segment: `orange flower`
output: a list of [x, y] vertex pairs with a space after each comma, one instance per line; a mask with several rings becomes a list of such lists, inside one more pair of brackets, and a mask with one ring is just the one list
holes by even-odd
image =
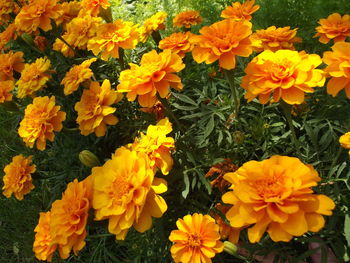
[[57, 38], [54, 43], [52, 48], [53, 50], [61, 52], [64, 56], [69, 57], [74, 57], [75, 55], [75, 53], [73, 49], [72, 49], [62, 41], [61, 40]]
[[49, 70], [51, 64], [50, 60], [45, 57], [43, 58], [39, 58], [33, 63], [29, 64], [25, 64], [20, 79], [15, 83], [18, 87], [18, 91], [17, 96], [19, 98], [25, 98], [23, 97], [34, 95], [36, 91], [40, 90], [40, 89], [44, 88], [47, 82], [51, 77], [50, 73], [53, 71]]
[[218, 253], [222, 253], [224, 245], [220, 240], [219, 228], [214, 219], [208, 215], [196, 214], [183, 216], [183, 219], [178, 219], [176, 223], [178, 230], [174, 230], [170, 233], [169, 240], [174, 243], [170, 250], [173, 258], [175, 262], [198, 263], [212, 263], [211, 259]]
[[181, 79], [177, 75], [173, 74], [182, 70], [185, 66], [182, 62], [181, 58], [176, 54], [172, 54], [170, 50], [166, 50], [158, 54], [155, 50], [153, 50], [143, 55], [141, 61], [141, 66], [130, 63], [131, 69], [122, 71], [120, 75], [120, 83], [117, 88], [119, 92], [128, 92], [127, 97], [129, 101], [134, 101], [138, 95], [138, 101], [142, 107], [152, 107], [156, 101], [157, 91], [162, 99], [168, 96], [170, 86], [178, 90], [182, 89]]
[[235, 68], [236, 62], [235, 55], [246, 57], [248, 57], [252, 52], [251, 42], [249, 37], [252, 33], [251, 29], [252, 25], [249, 21], [235, 21], [231, 19], [227, 19], [222, 21], [215, 23], [210, 26], [203, 27], [200, 31], [201, 35], [192, 37], [190, 41], [195, 44], [192, 54], [195, 61], [198, 63], [206, 62], [207, 65], [219, 60], [220, 67], [229, 70]]
[[[346, 133], [339, 138], [339, 142], [341, 146], [342, 147], [346, 149], [350, 149], [350, 132], [348, 132]], [[350, 156], [350, 152], [349, 150], [349, 154]]]
[[317, 34], [313, 37], [320, 37], [319, 41], [322, 43], [326, 44], [332, 39], [336, 42], [341, 41], [345, 41], [348, 36], [350, 36], [350, 15], [344, 15], [343, 18], [340, 14], [336, 13], [333, 13], [326, 18], [328, 19], [321, 19], [317, 22], [321, 25], [316, 28]]
[[33, 103], [28, 105], [25, 110], [24, 118], [21, 122], [18, 131], [19, 135], [24, 141], [28, 147], [33, 148], [36, 141], [36, 146], [39, 150], [43, 151], [46, 147], [46, 139], [53, 141], [55, 136], [54, 131], [59, 131], [63, 128], [62, 123], [66, 117], [66, 113], [60, 111], [60, 106], [55, 106], [55, 97], [53, 96], [50, 98], [46, 96], [44, 97], [37, 97], [33, 99]]
[[280, 28], [276, 28], [275, 26], [271, 26], [266, 29], [258, 30], [250, 36], [253, 43], [253, 49], [258, 52], [266, 50], [276, 51], [280, 49], [284, 49], [295, 50], [294, 43], [300, 43], [302, 38], [296, 37], [297, 29], [292, 29], [291, 30], [289, 26]]
[[10, 93], [14, 88], [14, 84], [12, 80], [7, 80], [9, 81], [0, 81], [0, 103], [4, 103], [6, 101], [11, 101], [12, 99], [12, 94]]
[[16, 5], [14, 1], [2, 0], [0, 0], [0, 24], [1, 24], [10, 20], [11, 16], [9, 15], [13, 12], [14, 12]]
[[22, 7], [20, 11], [17, 15], [15, 19], [15, 24], [18, 30], [30, 34], [37, 31], [39, 27], [40, 28], [45, 31], [48, 31], [52, 29], [51, 23], [51, 19], [55, 19], [59, 17], [60, 13], [60, 9], [58, 3], [57, 5], [56, 0], [36, 0], [34, 1], [29, 1], [29, 4]]
[[160, 41], [159, 44], [159, 48], [163, 50], [167, 49], [171, 49], [172, 53], [178, 54], [182, 59], [184, 57], [186, 53], [190, 52], [193, 48], [193, 44], [189, 41], [191, 36], [194, 35], [189, 32], [183, 33], [181, 32], [177, 32], [179, 33], [174, 33]]
[[141, 42], [145, 42], [147, 39], [154, 31], [163, 30], [165, 29], [165, 21], [167, 16], [166, 12], [158, 12], [146, 20], [145, 19], [143, 26], [139, 28], [140, 36], [140, 40]]
[[61, 259], [68, 258], [71, 250], [73, 249], [75, 256], [85, 245], [85, 238], [87, 234], [86, 227], [88, 216], [88, 212], [91, 207], [92, 189], [92, 182], [90, 177], [80, 182], [76, 179], [68, 184], [67, 188], [63, 194], [61, 200], [57, 200], [52, 204], [51, 215], [50, 230], [53, 244], [57, 244]]
[[46, 48], [48, 44], [48, 40], [45, 37], [41, 36], [36, 36], [33, 41], [34, 41], [35, 44], [39, 50], [44, 51], [45, 51]]
[[153, 169], [149, 165], [149, 160], [146, 154], [132, 151], [124, 147], [117, 149], [111, 160], [109, 160], [101, 167], [96, 167], [92, 169], [93, 185], [93, 207], [96, 211], [95, 220], [100, 220], [109, 219], [109, 223], [108, 228], [110, 232], [116, 235], [116, 239], [120, 240], [124, 240], [129, 229], [133, 226], [139, 232], [143, 232], [149, 229], [152, 224], [152, 217], [160, 218], [167, 209], [167, 205], [162, 197], [157, 195], [167, 191], [167, 185], [165, 180], [154, 177]]
[[325, 79], [323, 71], [315, 68], [323, 62], [317, 54], [306, 54], [304, 51], [300, 52], [288, 50], [280, 50], [273, 52], [269, 50], [265, 50], [251, 61], [245, 69], [247, 75], [243, 77], [241, 85], [247, 92], [244, 97], [250, 102], [258, 96], [261, 103], [266, 104], [269, 99], [271, 94], [273, 94], [273, 102], [278, 102], [282, 98], [287, 104], [301, 104], [304, 100], [304, 92], [313, 93], [316, 86], [321, 87], [324, 85]]
[[107, 9], [110, 5], [109, 0], [82, 0], [81, 4], [82, 8], [83, 6], [82, 13], [87, 13], [93, 15], [91, 16], [96, 16], [99, 14], [100, 10], [100, 8]]
[[58, 245], [53, 243], [52, 236], [50, 231], [51, 213], [49, 210], [48, 212], [44, 213], [40, 213], [39, 221], [37, 225], [34, 230], [35, 233], [36, 231], [33, 247], [33, 251], [35, 255], [38, 260], [46, 260], [51, 263], [54, 252], [56, 251], [57, 246]]
[[226, 217], [229, 221], [232, 227], [242, 227], [255, 225], [248, 229], [248, 237], [250, 242], [254, 243], [259, 242], [265, 231], [267, 231], [272, 240], [276, 242], [280, 241], [289, 242], [295, 236], [299, 236], [304, 235], [307, 231], [317, 232], [324, 226], [325, 222], [323, 215], [331, 215], [335, 205], [333, 201], [327, 196], [314, 194], [311, 187], [316, 186], [320, 179], [317, 172], [311, 165], [307, 165], [301, 162], [298, 158], [282, 156], [274, 156], [269, 159], [262, 161], [250, 161], [246, 163], [234, 173], [228, 173], [223, 177], [232, 184], [230, 188], [232, 190], [222, 196], [223, 203], [232, 204], [232, 208], [226, 213]]
[[113, 23], [101, 24], [98, 28], [96, 37], [89, 40], [88, 45], [88, 49], [93, 51], [94, 55], [98, 55], [101, 51], [101, 58], [106, 61], [110, 56], [114, 58], [119, 58], [119, 48], [127, 49], [131, 49], [135, 48], [138, 42], [139, 34], [137, 30], [137, 25], [135, 25], [131, 22], [125, 22], [119, 19]]
[[178, 14], [173, 18], [173, 26], [176, 27], [182, 27], [189, 28], [192, 26], [199, 24], [201, 24], [203, 20], [198, 11], [192, 10], [188, 10], [190, 11], [185, 11]]
[[257, 11], [260, 7], [261, 6], [257, 5], [254, 6], [255, 2], [255, 0], [248, 0], [241, 4], [240, 2], [236, 2], [232, 3], [232, 6], [225, 7], [227, 8], [221, 12], [221, 17], [233, 19], [238, 21], [241, 20], [251, 20], [252, 16], [251, 15]]
[[13, 75], [13, 71], [21, 72], [23, 70], [24, 66], [23, 52], [17, 52], [13, 53], [13, 51], [8, 52], [10, 53], [4, 54], [5, 53], [0, 54], [0, 81], [5, 80], [14, 80]]
[[68, 23], [79, 15], [79, 11], [80, 12], [82, 7], [81, 2], [76, 1], [73, 1], [69, 2], [64, 2], [60, 4], [61, 13], [59, 17], [55, 21], [57, 25], [63, 24], [63, 28], [66, 28], [66, 24]]
[[76, 103], [74, 108], [78, 112], [78, 116], [76, 120], [79, 125], [80, 130], [82, 135], [88, 135], [94, 133], [99, 137], [104, 136], [107, 129], [107, 125], [114, 125], [118, 123], [118, 118], [112, 114], [116, 111], [116, 108], [109, 106], [116, 103], [121, 100], [122, 97], [113, 89], [111, 89], [111, 85], [109, 80], [105, 79], [102, 84], [102, 86], [97, 82], [92, 82], [89, 89], [84, 90], [80, 101]]
[[5, 49], [5, 45], [11, 40], [15, 40], [17, 37], [16, 33], [15, 35], [16, 27], [14, 23], [13, 23], [9, 25], [8, 25], [6, 29], [1, 33], [0, 34], [0, 51], [4, 49]]
[[66, 74], [64, 78], [62, 79], [61, 84], [64, 85], [64, 95], [68, 95], [72, 93], [78, 89], [80, 84], [87, 80], [89, 80], [93, 74], [93, 73], [90, 68], [89, 68], [91, 64], [97, 60], [96, 58], [91, 58], [78, 65], [73, 66]]
[[344, 89], [346, 94], [349, 99], [350, 97], [350, 43], [346, 42], [335, 43], [332, 47], [332, 51], [328, 51], [324, 53], [323, 58], [323, 62], [328, 66], [323, 70], [328, 73], [331, 77], [327, 85], [327, 93], [334, 97], [338, 94], [340, 90]]

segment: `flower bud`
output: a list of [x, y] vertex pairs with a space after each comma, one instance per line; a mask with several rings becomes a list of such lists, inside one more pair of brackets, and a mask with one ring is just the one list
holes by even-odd
[[100, 162], [96, 155], [91, 152], [87, 150], [84, 150], [79, 153], [79, 160], [86, 166], [91, 168], [100, 165]]
[[235, 255], [236, 254], [238, 249], [236, 245], [228, 241], [224, 241], [224, 251], [229, 254], [231, 255]]

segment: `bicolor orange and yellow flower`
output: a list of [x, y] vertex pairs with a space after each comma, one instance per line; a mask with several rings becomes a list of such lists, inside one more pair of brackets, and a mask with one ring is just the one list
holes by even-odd
[[350, 36], [350, 15], [346, 14], [347, 15], [342, 16], [338, 13], [334, 13], [330, 15], [325, 19], [321, 19], [317, 22], [321, 25], [316, 28], [317, 33], [314, 37], [319, 37], [319, 41], [322, 43], [327, 44], [332, 38], [334, 42], [343, 41], [347, 40], [345, 39]]
[[184, 57], [186, 53], [191, 52], [194, 46], [190, 41], [190, 39], [193, 34], [189, 32], [177, 32], [179, 33], [174, 33], [167, 37], [166, 37], [159, 42], [159, 48], [163, 50], [168, 49], [172, 51], [170, 52], [177, 54], [182, 58]]
[[253, 5], [255, 4], [255, 0], [248, 0], [243, 3], [237, 2], [232, 3], [232, 5], [227, 7], [222, 11], [221, 16], [223, 18], [233, 19], [238, 21], [241, 20], [251, 20], [252, 16], [251, 15], [257, 11], [260, 7], [259, 5]]
[[173, 19], [173, 26], [176, 27], [182, 27], [189, 28], [192, 26], [199, 24], [201, 24], [203, 20], [198, 11], [192, 10], [187, 10], [189, 11], [184, 11], [176, 15]]
[[139, 29], [140, 35], [140, 40], [141, 42], [145, 42], [150, 35], [154, 32], [160, 30], [164, 30], [165, 28], [165, 22], [167, 15], [167, 13], [165, 12], [158, 12], [152, 16], [144, 21], [143, 26], [142, 25]]

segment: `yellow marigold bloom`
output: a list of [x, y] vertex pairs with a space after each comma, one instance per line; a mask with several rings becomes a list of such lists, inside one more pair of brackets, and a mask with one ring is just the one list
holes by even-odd
[[89, 89], [85, 89], [82, 96], [80, 101], [76, 103], [74, 107], [78, 114], [78, 116], [76, 120], [79, 125], [80, 130], [82, 135], [88, 135], [94, 133], [99, 137], [104, 136], [107, 129], [107, 125], [114, 125], [118, 123], [118, 118], [112, 114], [116, 111], [116, 108], [109, 106], [116, 103], [121, 100], [122, 97], [113, 89], [111, 89], [111, 85], [109, 80], [105, 79], [102, 84], [102, 86], [97, 82], [92, 82]]
[[172, 168], [173, 164], [173, 160], [171, 156], [171, 151], [175, 146], [173, 137], [166, 137], [172, 130], [172, 125], [169, 121], [168, 118], [164, 118], [157, 123], [157, 125], [150, 125], [148, 126], [146, 134], [141, 133], [140, 138], [136, 138], [134, 143], [132, 144], [132, 148], [134, 151], [146, 153], [150, 160], [150, 166], [153, 168], [159, 168], [165, 176], [167, 175]]
[[81, 12], [82, 5], [81, 7], [81, 2], [76, 1], [73, 1], [69, 2], [64, 2], [60, 4], [59, 4], [61, 11], [60, 15], [55, 21], [57, 25], [63, 24], [63, 27], [66, 28], [66, 24], [68, 23], [79, 15], [80, 10]]
[[220, 67], [230, 70], [236, 67], [236, 55], [239, 56], [248, 57], [252, 52], [251, 41], [249, 37], [252, 32], [252, 24], [247, 21], [235, 21], [232, 19], [225, 19], [225, 20], [215, 23], [210, 26], [205, 26], [199, 31], [201, 35], [192, 37], [190, 41], [195, 44], [192, 54], [194, 59], [197, 63], [205, 62], [207, 65], [219, 60]]
[[23, 200], [24, 195], [28, 194], [35, 187], [32, 183], [32, 179], [31, 174], [36, 171], [36, 166], [32, 162], [32, 156], [27, 157], [27, 158], [20, 154], [21, 155], [14, 156], [11, 163], [5, 166], [4, 171], [5, 174], [3, 178], [4, 185], [2, 189], [4, 195], [9, 199], [13, 193], [18, 200]]
[[23, 71], [22, 71], [20, 79], [16, 83], [18, 90], [17, 97], [20, 98], [25, 98], [23, 97], [34, 95], [36, 91], [38, 91], [43, 88], [44, 88], [47, 82], [51, 77], [50, 73], [53, 71], [49, 70], [51, 64], [50, 60], [45, 57], [43, 58], [39, 58], [33, 63], [29, 64], [25, 64]]
[[117, 149], [111, 160], [108, 160], [102, 167], [96, 167], [92, 169], [93, 185], [93, 207], [96, 211], [95, 216], [95, 220], [109, 219], [108, 231], [116, 235], [117, 240], [124, 240], [129, 229], [133, 226], [138, 232], [143, 232], [149, 229], [152, 224], [152, 217], [160, 218], [167, 209], [167, 205], [162, 197], [158, 195], [167, 191], [167, 185], [165, 180], [158, 178], [154, 178], [154, 170], [150, 167], [148, 156], [143, 153], [139, 153], [130, 150], [124, 147]]
[[55, 19], [59, 17], [60, 13], [60, 9], [58, 4], [56, 0], [36, 0], [34, 1], [29, 1], [29, 4], [22, 7], [20, 11], [17, 15], [15, 19], [15, 24], [18, 30], [30, 34], [36, 31], [40, 28], [45, 31], [48, 31], [52, 29], [51, 23], [51, 19]]
[[1, 24], [8, 21], [11, 18], [10, 15], [13, 11], [14, 12], [16, 4], [14, 1], [4, 0], [0, 0], [0, 24]]
[[89, 68], [91, 64], [97, 60], [96, 58], [91, 58], [78, 65], [73, 66], [66, 74], [64, 78], [62, 79], [61, 84], [64, 85], [64, 95], [68, 95], [72, 93], [78, 89], [80, 84], [87, 80], [89, 80], [93, 75], [93, 71]]
[[253, 5], [255, 4], [255, 0], [247, 0], [242, 4], [239, 2], [235, 2], [230, 6], [226, 7], [226, 9], [222, 11], [221, 16], [221, 17], [226, 18], [228, 18], [236, 20], [251, 20], [252, 16], [251, 15], [257, 11], [260, 7], [259, 5]]
[[304, 51], [300, 52], [288, 50], [280, 50], [273, 52], [269, 50], [265, 50], [251, 61], [245, 69], [247, 75], [243, 77], [241, 85], [247, 92], [244, 97], [250, 101], [259, 96], [260, 103], [266, 104], [270, 98], [270, 95], [273, 95], [273, 102], [278, 102], [280, 98], [289, 104], [301, 104], [304, 100], [304, 92], [309, 93], [314, 93], [313, 87], [323, 87], [325, 80], [324, 73], [321, 69], [316, 69], [322, 62], [321, 58], [315, 54], [306, 54]]
[[52, 239], [52, 243], [57, 244], [61, 259], [65, 259], [68, 258], [71, 250], [73, 249], [75, 256], [85, 245], [85, 238], [87, 234], [86, 227], [88, 216], [88, 212], [91, 207], [92, 189], [92, 183], [91, 178], [88, 178], [80, 182], [76, 179], [68, 184], [67, 188], [62, 195], [62, 199], [56, 201], [52, 204], [50, 228]]
[[93, 52], [97, 56], [101, 51], [101, 58], [106, 61], [110, 56], [114, 58], [119, 58], [119, 48], [127, 49], [131, 49], [135, 48], [138, 42], [139, 34], [138, 30], [137, 25], [131, 22], [126, 22], [122, 20], [118, 19], [113, 23], [101, 24], [98, 28], [96, 37], [89, 40], [87, 48]]
[[[341, 146], [342, 147], [346, 149], [350, 149], [350, 132], [348, 132], [346, 133], [339, 138], [339, 142]], [[350, 152], [349, 150], [349, 154], [350, 156]]]
[[198, 263], [211, 263], [213, 258], [217, 253], [221, 253], [223, 251], [224, 245], [220, 240], [219, 227], [213, 218], [208, 215], [204, 215], [196, 213], [192, 215], [187, 215], [182, 218], [184, 219], [177, 219], [176, 224], [178, 229], [174, 230], [170, 233], [169, 240], [174, 243], [170, 250], [173, 258], [175, 262]]
[[23, 70], [24, 66], [23, 52], [17, 52], [13, 53], [13, 51], [9, 51], [11, 52], [5, 54], [5, 53], [0, 54], [0, 81], [5, 80], [12, 80], [14, 79], [13, 75], [13, 71], [21, 72]]
[[5, 45], [11, 40], [15, 40], [17, 37], [16, 33], [15, 35], [16, 27], [14, 23], [13, 23], [9, 25], [8, 25], [6, 29], [4, 31], [0, 33], [0, 51], [4, 49], [5, 49]]
[[165, 22], [167, 15], [167, 13], [165, 12], [158, 12], [152, 16], [144, 21], [143, 25], [140, 29], [139, 27], [140, 36], [140, 40], [141, 42], [145, 42], [147, 39], [154, 31], [163, 30], [165, 29]]
[[6, 101], [10, 101], [12, 100], [12, 96], [11, 92], [14, 88], [14, 84], [12, 80], [9, 80], [5, 81], [0, 81], [0, 103], [4, 103]]
[[184, 57], [186, 53], [191, 52], [194, 46], [190, 41], [190, 37], [194, 35], [189, 32], [177, 32], [179, 33], [174, 33], [167, 37], [163, 39], [159, 42], [159, 48], [163, 50], [167, 49], [171, 49], [172, 53], [178, 54], [182, 59]]
[[168, 96], [170, 86], [178, 90], [182, 89], [181, 79], [177, 75], [173, 74], [182, 70], [185, 66], [180, 57], [176, 54], [172, 54], [170, 50], [165, 50], [159, 54], [154, 50], [151, 51], [143, 55], [141, 61], [141, 66], [130, 63], [130, 69], [122, 71], [119, 78], [120, 82], [117, 88], [119, 92], [127, 92], [127, 97], [129, 101], [134, 101], [137, 95], [139, 104], [143, 107], [151, 107], [155, 104], [157, 91], [162, 99]]
[[248, 229], [248, 237], [250, 242], [255, 243], [260, 240], [265, 231], [267, 231], [272, 240], [276, 242], [280, 241], [289, 242], [295, 236], [300, 236], [309, 231], [317, 232], [324, 226], [325, 222], [323, 215], [331, 215], [335, 205], [333, 201], [327, 196], [314, 194], [311, 187], [316, 186], [320, 179], [317, 172], [311, 165], [307, 165], [301, 162], [298, 158], [283, 156], [274, 156], [269, 159], [262, 161], [250, 161], [246, 163], [234, 173], [227, 173], [224, 178], [231, 183], [230, 191], [222, 196], [223, 202], [234, 206], [225, 214], [232, 227], [241, 227], [255, 225]]
[[253, 49], [258, 52], [266, 50], [276, 51], [280, 49], [284, 49], [295, 50], [294, 43], [300, 43], [302, 38], [296, 37], [297, 32], [297, 28], [291, 30], [289, 26], [280, 28], [276, 28], [275, 26], [271, 26], [266, 29], [258, 30], [250, 36], [253, 44]]
[[178, 14], [173, 18], [173, 26], [176, 27], [182, 27], [189, 28], [192, 26], [199, 24], [201, 24], [203, 20], [198, 11], [192, 10], [188, 10], [190, 11], [185, 11]]
[[54, 252], [56, 251], [57, 246], [58, 245], [53, 243], [52, 237], [50, 229], [51, 217], [51, 212], [49, 211], [45, 213], [41, 212], [40, 214], [39, 221], [37, 225], [34, 230], [35, 234], [35, 238], [33, 246], [33, 251], [35, 255], [38, 260], [46, 260], [51, 263]]
[[323, 62], [328, 66], [323, 70], [331, 76], [331, 78], [327, 85], [327, 93], [334, 97], [338, 94], [340, 90], [344, 89], [346, 94], [349, 99], [350, 97], [350, 43], [346, 42], [335, 43], [332, 47], [332, 51], [328, 51], [324, 53], [323, 58]]
[[316, 33], [315, 37], [320, 37], [319, 41], [322, 43], [326, 44], [332, 39], [336, 42], [341, 41], [345, 41], [348, 36], [349, 38], [350, 34], [350, 15], [347, 14], [342, 17], [339, 13], [334, 13], [330, 15], [325, 19], [321, 19], [317, 22], [321, 25], [316, 28], [317, 33]]
[[81, 5], [83, 9], [82, 10], [83, 13], [88, 13], [92, 15], [92, 16], [96, 16], [99, 14], [100, 10], [100, 8], [107, 9], [110, 5], [109, 0], [82, 0]]
[[60, 110], [60, 106], [55, 106], [55, 96], [50, 97], [44, 96], [46, 97], [37, 97], [33, 99], [33, 103], [28, 105], [25, 110], [24, 118], [21, 122], [18, 131], [19, 135], [24, 141], [28, 147], [33, 148], [36, 141], [36, 148], [42, 151], [46, 148], [46, 139], [53, 141], [55, 136], [54, 131], [58, 132], [63, 128], [62, 123], [66, 118], [66, 113], [61, 111]]
[[52, 48], [53, 50], [61, 52], [64, 56], [69, 57], [73, 57], [75, 56], [75, 52], [67, 45], [64, 42], [57, 38], [54, 43]]

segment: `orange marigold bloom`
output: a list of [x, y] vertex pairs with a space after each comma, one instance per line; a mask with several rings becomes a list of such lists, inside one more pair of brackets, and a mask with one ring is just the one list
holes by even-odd
[[6, 101], [10, 101], [12, 100], [12, 96], [11, 92], [14, 88], [14, 84], [12, 80], [7, 80], [9, 81], [0, 81], [0, 103], [4, 103]]
[[94, 133], [99, 137], [105, 135], [107, 129], [107, 125], [114, 125], [118, 123], [118, 118], [112, 114], [116, 111], [116, 108], [109, 106], [116, 103], [121, 100], [122, 96], [113, 89], [111, 89], [111, 85], [109, 80], [105, 79], [102, 84], [102, 86], [97, 82], [92, 82], [89, 89], [85, 89], [82, 96], [80, 101], [76, 103], [74, 107], [78, 114], [78, 116], [76, 120], [79, 125], [80, 130], [82, 135], [88, 135]]
[[349, 38], [350, 34], [350, 15], [344, 15], [343, 18], [340, 14], [336, 13], [333, 13], [326, 18], [328, 19], [321, 19], [317, 22], [321, 25], [316, 28], [317, 34], [313, 37], [320, 37], [319, 41], [322, 43], [326, 44], [332, 39], [336, 42], [341, 41], [345, 41], [348, 36]]
[[79, 13], [81, 10], [82, 9], [81, 2], [77, 1], [73, 1], [69, 2], [64, 2], [60, 4], [61, 12], [60, 16], [55, 21], [57, 25], [63, 24], [63, 27], [66, 28], [66, 24], [68, 23], [79, 15]]
[[340, 90], [344, 89], [346, 94], [349, 99], [350, 97], [350, 43], [346, 42], [335, 43], [332, 47], [332, 51], [328, 51], [324, 53], [323, 58], [323, 62], [328, 66], [323, 70], [331, 76], [331, 78], [327, 85], [327, 93], [334, 97], [338, 94]]
[[192, 54], [194, 59], [198, 64], [204, 62], [209, 65], [219, 59], [219, 66], [229, 70], [235, 68], [236, 62], [235, 55], [247, 57], [252, 53], [251, 41], [249, 37], [251, 33], [252, 24], [247, 21], [235, 21], [232, 19], [225, 19], [225, 20], [215, 23], [210, 26], [203, 27], [200, 31], [201, 35], [192, 37], [190, 41], [195, 44]]
[[185, 11], [178, 14], [173, 18], [173, 26], [176, 27], [182, 27], [189, 28], [192, 26], [199, 24], [201, 24], [203, 20], [198, 11], [192, 10], [188, 10], [190, 11]]
[[64, 42], [57, 38], [54, 43], [52, 48], [53, 50], [61, 52], [64, 56], [69, 57], [73, 57], [75, 56], [75, 52], [67, 45]]
[[16, 27], [14, 23], [13, 23], [9, 25], [8, 25], [6, 29], [4, 31], [0, 33], [0, 51], [4, 49], [5, 49], [6, 44], [11, 40], [15, 40], [17, 37], [16, 33], [15, 35]]
[[212, 263], [211, 259], [218, 253], [222, 253], [224, 245], [220, 240], [219, 227], [211, 216], [195, 213], [192, 215], [187, 215], [182, 218], [184, 219], [178, 219], [176, 223], [178, 230], [174, 230], [170, 233], [169, 240], [174, 243], [170, 250], [173, 258], [175, 262], [198, 263]]
[[46, 260], [51, 263], [54, 252], [56, 251], [57, 246], [58, 245], [53, 243], [52, 236], [50, 231], [51, 213], [50, 211], [49, 211], [45, 213], [41, 212], [40, 214], [39, 221], [37, 225], [34, 230], [35, 233], [36, 231], [33, 247], [33, 251], [35, 255], [38, 260]]
[[[341, 146], [342, 147], [346, 149], [350, 149], [350, 132], [348, 132], [346, 133], [339, 138], [339, 142]], [[349, 150], [349, 154], [350, 156], [350, 152]]]
[[288, 50], [280, 50], [273, 52], [269, 50], [265, 50], [251, 61], [245, 69], [247, 75], [243, 77], [241, 85], [247, 92], [244, 97], [250, 101], [259, 96], [260, 103], [266, 104], [273, 93], [273, 102], [278, 102], [282, 98], [287, 104], [301, 104], [304, 100], [304, 92], [313, 93], [314, 91], [313, 87], [323, 87], [325, 80], [324, 73], [321, 69], [316, 69], [322, 62], [321, 58], [315, 54], [306, 54], [304, 51], [300, 52]]
[[46, 148], [46, 139], [53, 141], [55, 136], [53, 131], [60, 131], [63, 127], [62, 123], [66, 118], [66, 113], [58, 110], [60, 110], [60, 106], [55, 106], [55, 96], [50, 97], [44, 96], [46, 97], [37, 97], [33, 99], [33, 103], [28, 105], [25, 110], [24, 118], [21, 122], [18, 131], [19, 135], [24, 141], [28, 147], [33, 148], [36, 141], [36, 148], [42, 151]]
[[118, 19], [113, 23], [101, 24], [98, 28], [96, 37], [89, 40], [87, 48], [97, 55], [101, 52], [101, 58], [106, 61], [110, 56], [114, 58], [119, 58], [119, 48], [127, 49], [131, 49], [135, 48], [138, 42], [139, 34], [138, 30], [137, 25], [131, 22], [126, 22], [122, 20]]
[[311, 165], [307, 165], [301, 162], [298, 158], [283, 156], [274, 156], [269, 159], [262, 161], [250, 161], [246, 163], [234, 173], [228, 173], [223, 177], [232, 184], [230, 188], [232, 190], [222, 196], [223, 202], [234, 206], [226, 213], [226, 217], [234, 228], [255, 225], [248, 229], [248, 237], [250, 242], [255, 243], [260, 240], [265, 231], [267, 231], [272, 240], [276, 242], [280, 241], [289, 242], [295, 236], [300, 236], [309, 231], [317, 232], [324, 226], [325, 222], [323, 215], [331, 215], [335, 205], [333, 201], [327, 196], [314, 194], [311, 187], [316, 186], [320, 179], [317, 172]]
[[100, 8], [107, 9], [110, 5], [109, 0], [82, 0], [81, 4], [82, 8], [83, 6], [82, 13], [88, 13], [92, 15], [92, 16], [96, 16], [99, 14], [100, 10]]
[[22, 71], [20, 79], [16, 83], [18, 90], [17, 97], [20, 98], [25, 98], [23, 97], [34, 95], [36, 91], [38, 91], [45, 87], [46, 83], [51, 77], [50, 73], [53, 71], [49, 70], [51, 64], [50, 60], [45, 57], [43, 58], [39, 58], [33, 63], [29, 64], [25, 64], [23, 71]]
[[191, 52], [193, 48], [193, 44], [190, 41], [190, 37], [194, 35], [189, 32], [177, 32], [179, 33], [174, 33], [167, 37], [163, 39], [159, 42], [159, 48], [163, 50], [167, 49], [171, 49], [172, 53], [178, 54], [182, 59], [184, 57], [186, 53]]
[[159, 54], [154, 50], [151, 51], [143, 55], [141, 61], [141, 66], [130, 63], [131, 69], [122, 71], [120, 75], [120, 83], [117, 88], [119, 92], [127, 92], [127, 97], [129, 101], [134, 101], [138, 95], [138, 101], [142, 107], [152, 107], [156, 101], [157, 91], [162, 99], [168, 96], [170, 86], [178, 90], [183, 88], [181, 80], [174, 72], [180, 72], [185, 66], [180, 57], [176, 54], [172, 54], [170, 50], [165, 50]]
[[75, 256], [85, 245], [85, 238], [87, 234], [86, 227], [88, 216], [88, 212], [91, 207], [92, 189], [92, 182], [90, 177], [80, 182], [76, 179], [68, 184], [67, 188], [63, 194], [61, 200], [57, 200], [52, 204], [50, 228], [52, 239], [52, 243], [57, 244], [61, 259], [67, 259], [72, 249], [73, 249]]
[[10, 14], [15, 10], [16, 4], [14, 1], [4, 0], [0, 0], [0, 24], [1, 24], [11, 19]]
[[222, 11], [221, 16], [221, 17], [226, 18], [228, 18], [236, 20], [251, 20], [252, 16], [251, 15], [257, 11], [260, 7], [259, 5], [253, 5], [255, 4], [255, 0], [247, 0], [242, 4], [239, 2], [235, 2], [230, 6], [226, 7], [226, 9]]
[[80, 84], [87, 80], [89, 80], [93, 75], [93, 71], [89, 68], [91, 64], [97, 60], [96, 58], [91, 58], [78, 65], [73, 66], [66, 74], [64, 78], [62, 79], [61, 84], [64, 85], [64, 95], [68, 95], [72, 93], [78, 89]]
[[250, 36], [253, 44], [253, 49], [258, 52], [266, 50], [276, 51], [280, 49], [284, 49], [295, 50], [294, 43], [300, 43], [302, 38], [296, 37], [297, 32], [297, 28], [291, 30], [289, 26], [280, 28], [276, 28], [275, 26], [271, 26], [266, 29], [258, 30]]
[[32, 156], [27, 157], [27, 158], [20, 154], [21, 155], [14, 156], [11, 163], [5, 166], [4, 171], [5, 174], [3, 178], [4, 185], [2, 189], [4, 195], [9, 199], [13, 193], [18, 200], [23, 200], [24, 195], [28, 194], [35, 187], [32, 183], [32, 179], [31, 175], [36, 171], [36, 166], [32, 162]]
[[5, 80], [13, 80], [13, 71], [21, 72], [23, 70], [24, 66], [23, 52], [17, 52], [13, 53], [13, 51], [9, 51], [11, 52], [4, 54], [0, 54], [0, 81]]
[[117, 149], [111, 160], [109, 160], [101, 167], [92, 168], [93, 186], [94, 191], [92, 204], [96, 211], [95, 220], [109, 219], [109, 223], [108, 228], [110, 232], [116, 235], [116, 239], [120, 240], [124, 240], [129, 229], [133, 226], [138, 232], [143, 232], [149, 229], [152, 224], [152, 217], [160, 218], [167, 209], [167, 205], [162, 197], [157, 195], [167, 191], [167, 184], [164, 179], [154, 178], [154, 170], [150, 167], [148, 156], [143, 153], [138, 153], [124, 147]]
[[18, 30], [30, 34], [36, 31], [40, 28], [45, 31], [48, 31], [52, 29], [51, 23], [51, 19], [55, 19], [59, 17], [60, 13], [60, 9], [58, 4], [56, 0], [36, 0], [34, 1], [29, 1], [29, 4], [22, 7], [20, 11], [17, 15], [15, 19], [15, 24]]
[[141, 42], [145, 42], [147, 39], [154, 31], [163, 30], [165, 29], [165, 22], [167, 15], [167, 13], [165, 12], [158, 12], [152, 16], [144, 21], [143, 26], [139, 28], [140, 36], [140, 40]]

